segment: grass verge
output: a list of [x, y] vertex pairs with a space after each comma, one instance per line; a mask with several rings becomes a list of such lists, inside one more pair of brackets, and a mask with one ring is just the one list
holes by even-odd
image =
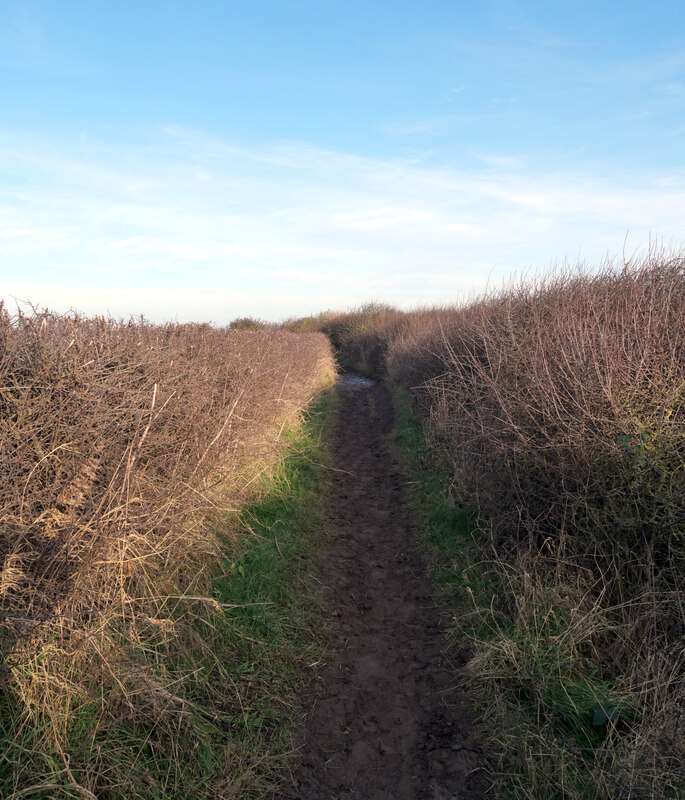
[[0, 760], [0, 796], [10, 798], [98, 798], [102, 800], [209, 800], [262, 798], [270, 795], [287, 766], [292, 746], [290, 732], [298, 723], [297, 692], [304, 678], [324, 657], [322, 614], [312, 574], [312, 559], [325, 532], [329, 453], [326, 434], [337, 405], [336, 395], [329, 390], [306, 411], [300, 424], [281, 434], [286, 443], [283, 458], [236, 517], [213, 520], [225, 556], [215, 573], [206, 597], [179, 597], [163, 625], [170, 626], [177, 615], [180, 628], [172, 633], [160, 628], [158, 642], [151, 636], [146, 643], [146, 662], [157, 666], [154, 682], [131, 668], [125, 681], [102, 697], [75, 696], [66, 734], [58, 752], [46, 741], [39, 726], [21, 724], [19, 706], [10, 691], [0, 693], [0, 719], [3, 744]]
[[474, 531], [475, 515], [470, 509], [461, 506], [447, 491], [451, 480], [449, 469], [442, 469], [436, 461], [435, 453], [426, 440], [418, 415], [412, 407], [409, 394], [402, 390], [395, 390], [393, 396], [396, 416], [391, 442], [395, 454], [409, 478], [408, 491], [409, 502], [417, 516], [422, 536], [422, 545], [427, 558], [429, 575], [437, 588], [439, 600], [453, 607], [466, 606], [465, 590], [482, 578], [475, 568], [467, 566], [475, 559]]

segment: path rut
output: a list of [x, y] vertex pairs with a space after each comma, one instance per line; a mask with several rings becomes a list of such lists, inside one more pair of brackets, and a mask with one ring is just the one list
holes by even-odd
[[483, 757], [471, 734], [473, 717], [455, 685], [459, 665], [450, 662], [443, 633], [444, 615], [434, 605], [420, 554], [416, 548], [416, 533], [404, 495], [404, 483], [384, 442], [393, 425], [393, 409], [389, 393], [381, 384], [365, 385], [349, 379], [340, 383], [341, 406], [334, 445], [336, 467], [331, 494], [332, 543], [320, 566], [320, 577], [336, 619], [333, 636], [335, 660], [315, 688], [315, 696], [305, 699], [309, 708], [305, 729], [300, 736], [299, 761], [283, 798], [314, 800], [473, 800], [482, 797], [488, 783], [481, 768]]

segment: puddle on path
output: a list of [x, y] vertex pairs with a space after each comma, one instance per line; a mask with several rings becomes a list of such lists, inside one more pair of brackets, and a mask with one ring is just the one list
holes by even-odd
[[368, 388], [374, 385], [375, 381], [362, 376], [351, 374], [343, 374], [337, 379], [337, 388]]

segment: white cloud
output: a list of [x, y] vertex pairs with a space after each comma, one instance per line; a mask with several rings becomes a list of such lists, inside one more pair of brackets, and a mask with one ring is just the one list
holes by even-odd
[[541, 175], [525, 171], [527, 160], [488, 156], [481, 172], [430, 168], [419, 163], [366, 158], [324, 150], [300, 143], [248, 149], [175, 127], [162, 132], [157, 140], [134, 149], [85, 143], [0, 142], [0, 168], [5, 161], [19, 179], [0, 188], [0, 297], [11, 294], [62, 310], [73, 306], [92, 313], [145, 313], [152, 318], [210, 319], [222, 323], [242, 314], [277, 318], [377, 299], [404, 305], [447, 301], [518, 271], [581, 255], [592, 263], [621, 250], [628, 228], [632, 246], [645, 245], [651, 235], [679, 246], [683, 238], [681, 209], [685, 206], [685, 180], [682, 175], [635, 175], [616, 180], [590, 173]]

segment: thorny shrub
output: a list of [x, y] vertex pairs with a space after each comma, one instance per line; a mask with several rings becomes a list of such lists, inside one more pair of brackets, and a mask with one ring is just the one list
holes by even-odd
[[478, 590], [465, 579], [462, 591], [476, 603], [460, 624], [474, 636], [476, 655], [471, 664], [472, 683], [487, 704], [490, 730], [499, 747], [502, 782], [517, 797], [677, 797], [685, 788], [685, 596], [685, 255], [651, 252], [641, 260], [590, 272], [570, 267], [540, 279], [520, 281], [461, 308], [405, 313], [388, 310], [363, 315], [363, 309], [335, 322], [335, 334], [352, 353], [346, 338], [362, 332], [355, 354], [377, 353], [390, 378], [410, 389], [425, 413], [428, 436], [453, 475], [451, 492], [480, 509], [483, 518], [478, 559], [487, 578]]
[[43, 749], [69, 773], [79, 759], [64, 756], [65, 738], [75, 712], [87, 704], [96, 706], [91, 726], [105, 730], [124, 717], [148, 720], [152, 730], [164, 719], [171, 720], [169, 731], [183, 725], [185, 706], [172, 680], [165, 681], [163, 651], [179, 647], [177, 633], [187, 619], [220, 611], [215, 600], [204, 596], [207, 575], [218, 552], [217, 541], [203, 522], [207, 515], [238, 504], [259, 470], [275, 458], [280, 430], [335, 373], [328, 343], [322, 334], [300, 335], [278, 330], [218, 330], [206, 325], [163, 325], [47, 313], [9, 314], [0, 304], [0, 635], [2, 682], [17, 700], [21, 715], [18, 724], [41, 732]]

